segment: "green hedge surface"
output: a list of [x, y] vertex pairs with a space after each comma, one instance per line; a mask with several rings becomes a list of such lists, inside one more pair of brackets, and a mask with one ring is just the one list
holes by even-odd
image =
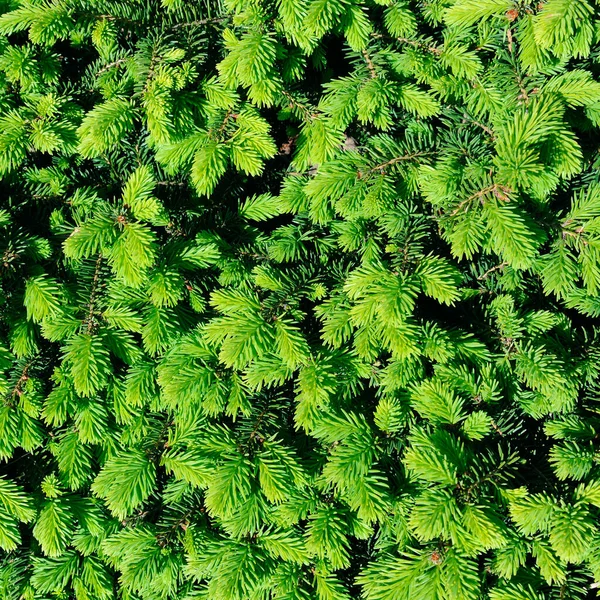
[[0, 0], [0, 599], [5, 600], [581, 600], [596, 597], [600, 567], [600, 7], [587, 0]]

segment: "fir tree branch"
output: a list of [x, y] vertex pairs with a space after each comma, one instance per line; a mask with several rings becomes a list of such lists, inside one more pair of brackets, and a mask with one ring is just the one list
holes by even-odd
[[214, 25], [227, 22], [231, 20], [232, 16], [226, 15], [228, 16], [210, 18], [197, 20], [188, 22], [178, 23], [174, 25], [169, 28], [172, 32], [183, 28], [191, 27], [195, 27], [209, 24]]
[[487, 279], [494, 271], [501, 270], [508, 266], [508, 262], [504, 261], [499, 264], [489, 269], [477, 278], [479, 281]]
[[96, 322], [94, 317], [95, 311], [95, 304], [99, 281], [100, 271], [103, 258], [102, 254], [100, 252], [95, 264], [95, 269], [93, 278], [88, 306], [88, 314], [85, 320], [87, 334], [91, 334], [96, 326]]
[[467, 207], [475, 200], [480, 200], [483, 205], [484, 202], [484, 198], [490, 194], [492, 194], [500, 201], [505, 202], [509, 200], [508, 196], [512, 191], [508, 186], [497, 184], [492, 184], [492, 185], [482, 189], [460, 202], [457, 206], [449, 215], [451, 217], [455, 217], [459, 212]]
[[442, 49], [432, 45], [429, 45], [421, 41], [402, 37], [395, 38], [395, 40], [403, 44], [407, 44], [416, 48], [424, 50], [438, 56], [442, 54]]
[[383, 172], [387, 167], [395, 165], [395, 164], [416, 159], [422, 157], [430, 156], [434, 156], [437, 152], [429, 151], [421, 151], [393, 158], [383, 163], [377, 165], [371, 168], [367, 172], [368, 175], [377, 171]]
[[376, 69], [366, 49], [362, 50], [362, 54], [367, 64], [372, 79], [376, 79], [378, 77]]
[[300, 102], [290, 93], [286, 90], [282, 90], [282, 95], [288, 100], [290, 108], [296, 108], [303, 112], [307, 121], [311, 121], [315, 118], [319, 116], [319, 113], [305, 104]]
[[96, 76], [98, 76], [116, 66], [126, 63], [129, 59], [127, 56], [126, 58], [122, 58], [114, 61], [106, 65], [96, 72]]
[[35, 361], [35, 358], [27, 362], [23, 368], [20, 376], [12, 390], [10, 395], [11, 401], [15, 401], [16, 397], [22, 395], [22, 387], [29, 379], [28, 373]]
[[463, 118], [474, 125], [481, 129], [490, 136], [491, 140], [494, 141], [496, 137], [492, 129], [479, 121], [471, 117], [465, 112]]

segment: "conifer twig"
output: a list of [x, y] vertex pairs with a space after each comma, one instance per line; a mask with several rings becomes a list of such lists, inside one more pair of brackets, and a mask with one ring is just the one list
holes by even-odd
[[377, 72], [375, 67], [366, 49], [363, 49], [362, 53], [365, 60], [372, 79], [376, 79], [377, 77]]
[[429, 152], [417, 152], [393, 158], [383, 163], [377, 165], [369, 169], [368, 173], [376, 172], [377, 170], [382, 171], [387, 167], [395, 164], [401, 162], [412, 160], [421, 157], [434, 155], [436, 153], [430, 150]]
[[440, 55], [443, 51], [441, 49], [435, 46], [426, 44], [423, 42], [402, 37], [397, 37], [396, 40], [402, 43], [413, 46], [413, 47], [425, 50], [432, 53], [436, 55]]
[[21, 388], [25, 382], [29, 379], [28, 374], [29, 370], [33, 364], [35, 359], [30, 359], [32, 360], [28, 361], [22, 370], [21, 374], [14, 387], [11, 394], [11, 399], [14, 400], [16, 396], [20, 396], [22, 392]]
[[114, 61], [106, 65], [99, 70], [96, 74], [96, 76], [98, 76], [103, 73], [114, 67], [124, 63], [128, 60], [129, 57], [125, 57], [127, 58], [122, 58]]
[[303, 112], [307, 120], [312, 120], [317, 117], [319, 113], [313, 110], [311, 111], [309, 107], [305, 104], [298, 101], [292, 94], [285, 90], [282, 90], [282, 94], [288, 101], [290, 105], [290, 108], [296, 107], [302, 112]]
[[462, 208], [469, 204], [474, 200], [483, 198], [491, 193], [500, 200], [505, 202], [509, 200], [508, 194], [512, 191], [509, 187], [499, 184], [493, 184], [482, 189], [461, 201], [449, 215], [450, 217], [454, 217], [460, 212]]
[[93, 320], [94, 316], [95, 302], [97, 291], [97, 285], [98, 287], [100, 269], [103, 257], [101, 253], [100, 253], [96, 262], [94, 276], [92, 281], [92, 285], [88, 307], [88, 315], [86, 319], [87, 331], [88, 335], [92, 331], [93, 327]]
[[232, 17], [227, 16], [223, 17], [217, 17], [197, 20], [189, 22], [178, 23], [169, 28], [172, 32], [182, 28], [188, 27], [192, 27], [210, 24], [216, 24], [226, 22]]
[[508, 265], [508, 262], [504, 261], [503, 262], [489, 269], [477, 278], [479, 280], [483, 280], [487, 278], [490, 274], [498, 270], [502, 269]]

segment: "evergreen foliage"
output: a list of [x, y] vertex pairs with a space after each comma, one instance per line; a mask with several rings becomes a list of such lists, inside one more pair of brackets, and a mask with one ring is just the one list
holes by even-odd
[[600, 8], [590, 0], [117, 0], [0, 0], [0, 597], [9, 600], [564, 600], [591, 599], [600, 581], [600, 163], [597, 144], [600, 119]]

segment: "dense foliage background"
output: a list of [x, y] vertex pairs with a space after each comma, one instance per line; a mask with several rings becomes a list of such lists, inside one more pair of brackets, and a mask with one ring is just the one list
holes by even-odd
[[8, 600], [270, 600], [552, 600], [593, 598], [600, 577], [600, 336], [599, 6], [591, 0], [241, 0], [190, 2], [183, 0], [1, 0], [0, 11], [0, 598]]

